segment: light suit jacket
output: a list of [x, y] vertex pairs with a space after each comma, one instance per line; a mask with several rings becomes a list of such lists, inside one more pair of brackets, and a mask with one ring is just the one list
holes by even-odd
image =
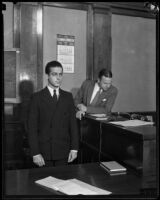
[[96, 81], [91, 80], [87, 80], [83, 82], [81, 87], [77, 93], [74, 100], [75, 102], [75, 106], [76, 106], [81, 103], [83, 103], [86, 107], [87, 105], [87, 113], [94, 113], [99, 114], [104, 113], [108, 115], [110, 114], [116, 98], [118, 93], [118, 89], [115, 86], [111, 85], [107, 90], [102, 92], [100, 95], [98, 100], [95, 106], [90, 105], [90, 102], [93, 91]]

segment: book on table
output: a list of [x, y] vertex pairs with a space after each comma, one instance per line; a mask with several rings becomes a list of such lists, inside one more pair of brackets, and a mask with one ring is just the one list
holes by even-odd
[[127, 169], [123, 166], [117, 162], [115, 161], [109, 161], [105, 162], [100, 162], [100, 166], [104, 168], [108, 173], [112, 175], [121, 174], [126, 174]]

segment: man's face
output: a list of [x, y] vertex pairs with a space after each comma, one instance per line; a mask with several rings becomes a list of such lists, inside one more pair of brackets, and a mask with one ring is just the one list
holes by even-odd
[[98, 82], [100, 86], [103, 90], [106, 90], [111, 86], [112, 82], [112, 78], [107, 78], [109, 77], [102, 76], [101, 79], [98, 79]]
[[63, 71], [61, 67], [53, 67], [49, 69], [51, 70], [50, 71], [48, 75], [48, 82], [51, 87], [60, 87], [61, 83], [62, 83]]

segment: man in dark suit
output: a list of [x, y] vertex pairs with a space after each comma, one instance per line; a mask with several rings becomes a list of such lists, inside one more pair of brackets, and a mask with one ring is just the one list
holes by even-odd
[[111, 114], [111, 110], [115, 102], [118, 93], [118, 89], [114, 86], [112, 84], [112, 72], [106, 69], [102, 69], [99, 73], [97, 81], [89, 80], [87, 80], [83, 82], [81, 87], [77, 93], [74, 100], [75, 102], [75, 106], [76, 106], [78, 110], [76, 114], [76, 117], [80, 119], [85, 113], [104, 114], [109, 115]]
[[29, 141], [31, 156], [33, 156], [33, 161], [36, 165], [41, 166], [52, 166], [63, 165], [73, 161], [77, 157], [77, 153], [79, 144], [78, 133], [75, 114], [75, 110], [73, 98], [71, 93], [63, 90], [60, 87], [62, 81], [63, 71], [62, 64], [56, 61], [52, 61], [46, 64], [45, 72], [48, 77], [48, 85], [43, 89], [33, 94], [30, 105], [28, 123]]

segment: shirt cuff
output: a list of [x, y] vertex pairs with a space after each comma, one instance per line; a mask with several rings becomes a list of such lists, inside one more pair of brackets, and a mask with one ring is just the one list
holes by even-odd
[[34, 155], [33, 158], [35, 158], [41, 155], [39, 153], [38, 155]]
[[77, 150], [71, 150], [71, 152], [73, 152], [77, 153], [79, 151]]

